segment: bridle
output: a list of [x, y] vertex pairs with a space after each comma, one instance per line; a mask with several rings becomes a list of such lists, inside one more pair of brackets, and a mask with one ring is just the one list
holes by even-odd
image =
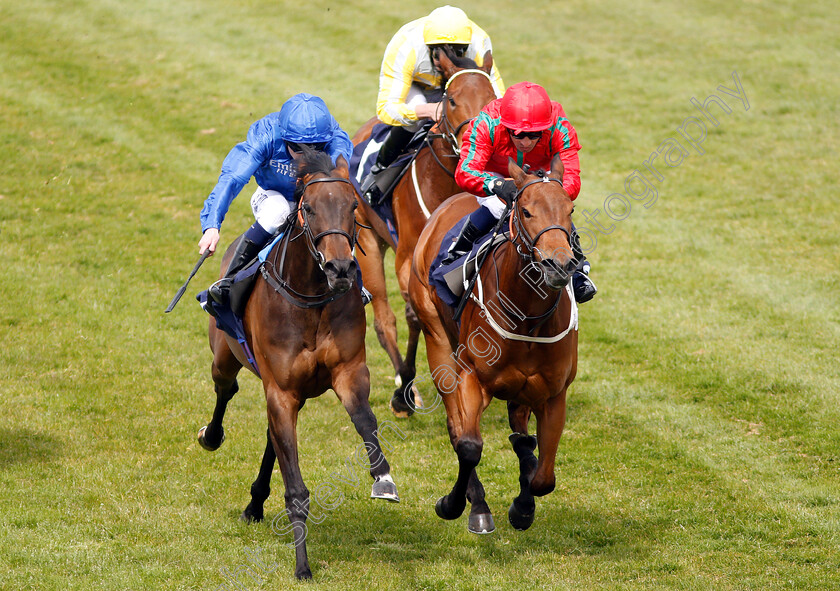
[[[448, 79], [444, 87], [444, 92], [441, 100], [442, 110], [440, 119], [437, 126], [441, 133], [429, 133], [426, 137], [426, 142], [431, 149], [431, 140], [438, 138], [442, 138], [447, 142], [451, 150], [451, 154], [445, 154], [444, 157], [449, 158], [459, 158], [458, 138], [461, 132], [467, 124], [471, 122], [475, 118], [468, 118], [458, 123], [457, 125], [453, 124], [449, 116], [449, 100], [448, 89], [450, 85], [458, 76], [469, 73], [482, 75], [488, 79], [492, 85], [492, 77], [484, 71], [479, 69], [464, 69], [456, 72]], [[438, 165], [446, 171], [449, 175], [455, 177], [449, 169], [440, 159], [438, 155], [432, 149], [432, 153]]]
[[572, 231], [564, 226], [557, 224], [550, 225], [542, 229], [532, 238], [524, 226], [522, 219], [521, 208], [519, 199], [525, 189], [537, 183], [558, 182], [562, 188], [562, 180], [546, 176], [541, 170], [536, 173], [540, 178], [528, 182], [519, 189], [513, 199], [513, 210], [511, 216], [511, 241], [516, 244], [517, 253], [530, 262], [535, 262], [535, 253], [540, 251], [535, 245], [542, 235], [553, 230], [562, 231], [566, 236], [571, 248], [572, 242]]
[[[354, 229], [352, 234], [342, 229], [333, 228], [314, 234], [310, 222], [311, 211], [305, 201], [306, 190], [315, 183], [330, 182], [342, 182], [354, 187], [349, 180], [339, 177], [324, 177], [310, 180], [303, 185], [299, 206], [287, 217], [286, 227], [290, 228], [282, 240], [279, 264], [275, 267], [278, 255], [276, 253], [272, 262], [266, 261], [261, 267], [261, 275], [279, 294], [298, 307], [307, 308], [321, 307], [345, 295], [350, 290], [339, 293], [332, 290], [319, 294], [304, 294], [296, 291], [284, 277], [285, 262], [289, 244], [303, 236], [310, 255], [323, 273], [325, 269], [326, 258], [317, 247], [319, 241], [326, 236], [336, 234], [347, 238], [351, 251], [358, 245], [358, 228], [371, 228], [360, 223], [354, 218]], [[293, 236], [294, 219], [298, 222], [300, 231]]]

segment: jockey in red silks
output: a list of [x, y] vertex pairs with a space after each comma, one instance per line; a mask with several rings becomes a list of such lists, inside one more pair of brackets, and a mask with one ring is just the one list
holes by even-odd
[[[475, 241], [490, 230], [504, 212], [506, 203], [511, 203], [517, 191], [514, 181], [504, 179], [508, 169], [508, 159], [512, 158], [521, 168], [527, 165], [533, 170], [541, 169], [548, 171], [554, 156], [559, 154], [564, 167], [563, 186], [572, 201], [579, 195], [581, 185], [578, 152], [581, 148], [576, 131], [567, 118], [561, 104], [550, 100], [543, 86], [529, 82], [522, 82], [509, 87], [503, 97], [488, 104], [467, 127], [464, 133], [459, 163], [455, 172], [455, 178], [460, 187], [476, 196], [481, 207], [470, 215], [456, 240], [451, 246], [443, 263], [450, 263], [470, 250]], [[576, 300], [580, 304], [594, 297], [597, 289], [588, 277], [589, 265], [582, 252], [575, 232], [572, 232], [574, 256], [581, 262], [573, 278]]]

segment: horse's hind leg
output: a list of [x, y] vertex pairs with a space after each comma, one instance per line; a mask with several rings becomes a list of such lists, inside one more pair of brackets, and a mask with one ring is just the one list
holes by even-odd
[[228, 403], [239, 389], [236, 377], [242, 365], [236, 358], [227, 343], [222, 332], [215, 327], [215, 320], [211, 319], [210, 336], [211, 348], [215, 354], [212, 366], [212, 377], [215, 384], [216, 402], [211, 422], [199, 430], [198, 441], [201, 447], [209, 451], [214, 451], [220, 447], [225, 438], [223, 426], [223, 420]]
[[390, 467], [382, 451], [378, 435], [378, 427], [376, 418], [369, 404], [369, 370], [363, 362], [353, 366], [344, 366], [333, 371], [333, 388], [349, 415], [358, 433], [363, 439], [370, 466], [370, 473], [374, 480], [371, 493], [371, 498], [379, 498], [397, 502], [399, 499], [395, 483], [390, 475]]
[[261, 464], [260, 470], [256, 480], [253, 483], [250, 490], [251, 496], [251, 500], [239, 519], [247, 523], [259, 522], [264, 519], [264, 503], [270, 494], [270, 482], [274, 465], [277, 458], [269, 432], [267, 430], [267, 442]]
[[[307, 530], [306, 523], [309, 512], [310, 494], [303, 481], [300, 471], [296, 430], [297, 417], [302, 404], [296, 396], [282, 390], [275, 384], [265, 384], [270, 438], [273, 444], [285, 486], [286, 515], [290, 521], [296, 560], [295, 575], [297, 579], [311, 579], [312, 575], [308, 559], [306, 544]], [[272, 524], [272, 530], [279, 534], [289, 533], [288, 529], [279, 530], [275, 520]]]

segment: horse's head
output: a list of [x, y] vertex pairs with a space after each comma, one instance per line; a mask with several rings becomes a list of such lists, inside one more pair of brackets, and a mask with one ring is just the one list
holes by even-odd
[[352, 252], [355, 245], [355, 220], [354, 211], [357, 206], [355, 189], [349, 180], [348, 163], [340, 155], [334, 168], [328, 154], [312, 150], [306, 147], [298, 163], [298, 181], [301, 193], [298, 220], [311, 253], [326, 276], [329, 288], [334, 292], [341, 293], [348, 291], [356, 280], [357, 268]]
[[479, 114], [480, 110], [490, 102], [497, 98], [492, 83], [492, 70], [493, 60], [490, 50], [485, 54], [482, 68], [478, 67], [474, 61], [468, 58], [460, 58], [451, 53], [440, 51], [438, 60], [439, 66], [446, 81], [444, 95], [442, 99], [442, 112], [439, 127], [459, 149], [461, 144], [461, 133], [465, 125]]
[[529, 258], [541, 271], [546, 284], [551, 289], [558, 290], [566, 287], [578, 263], [574, 256], [572, 248], [572, 222], [571, 217], [574, 207], [562, 184], [564, 168], [558, 154], [552, 161], [550, 171], [533, 174], [522, 169], [510, 158], [509, 163], [509, 173], [518, 187], [518, 196], [515, 200], [511, 222], [512, 228], [512, 240], [516, 243], [520, 253]]

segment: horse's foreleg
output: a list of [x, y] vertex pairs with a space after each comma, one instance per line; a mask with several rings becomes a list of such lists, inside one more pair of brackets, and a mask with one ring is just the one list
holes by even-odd
[[410, 271], [411, 261], [410, 256], [397, 271], [398, 279], [401, 289], [401, 294], [405, 302], [405, 316], [408, 332], [405, 358], [399, 372], [400, 380], [391, 400], [390, 407], [396, 416], [404, 418], [412, 415], [418, 405], [422, 405], [417, 388], [413, 383], [416, 376], [416, 356], [422, 325], [410, 302], [407, 287]]
[[458, 476], [451, 492], [437, 501], [436, 512], [439, 517], [446, 519], [456, 519], [464, 510], [469, 488], [472, 502], [478, 511], [471, 512], [469, 526], [471, 531], [478, 530], [474, 533], [489, 533], [492, 529], [492, 517], [484, 499], [484, 491], [474, 472], [480, 461], [483, 445], [479, 427], [481, 415], [489, 404], [490, 398], [481, 387], [472, 371], [462, 371], [455, 396], [457, 408], [450, 410], [451, 401], [446, 407], [449, 418], [456, 412], [461, 419], [459, 434], [454, 421], [450, 421], [450, 436], [453, 442], [459, 465]]
[[377, 421], [369, 403], [370, 380], [368, 367], [363, 362], [357, 364], [354, 368], [342, 367], [333, 371], [333, 388], [347, 411], [356, 430], [363, 440], [370, 468], [370, 473], [374, 480], [371, 493], [371, 498], [380, 498], [393, 501], [399, 501], [396, 486], [390, 474], [390, 467], [382, 451], [378, 435]]
[[[297, 397], [289, 393], [281, 391], [276, 385], [266, 385], [266, 396], [269, 425], [269, 432], [278, 461], [285, 487], [286, 514], [290, 522], [296, 561], [295, 576], [299, 579], [311, 579], [312, 575], [308, 560], [306, 545], [307, 530], [306, 523], [309, 512], [310, 494], [304, 483], [300, 472], [296, 431], [296, 423], [301, 404]], [[272, 525], [273, 530], [280, 535], [290, 532], [286, 529], [280, 530], [275, 521]]]
[[211, 324], [209, 333], [211, 346], [214, 356], [211, 372], [215, 386], [216, 402], [211, 422], [199, 430], [198, 441], [201, 447], [209, 451], [214, 451], [219, 448], [225, 439], [223, 421], [228, 403], [239, 389], [236, 377], [242, 365], [236, 358], [227, 343], [222, 332], [215, 327], [215, 320], [211, 319]]
[[541, 407], [535, 411], [537, 422], [537, 436], [539, 451], [539, 459], [534, 476], [530, 485], [531, 493], [535, 496], [543, 496], [553, 491], [555, 487], [555, 476], [554, 472], [557, 448], [565, 425], [566, 407], [566, 388], [562, 392], [549, 400]]
[[249, 504], [243, 512], [240, 519], [247, 523], [258, 522], [264, 520], [264, 503], [270, 494], [270, 482], [274, 465], [277, 458], [271, 439], [270, 432], [267, 431], [267, 442], [261, 464], [260, 470], [256, 480], [253, 483], [250, 490], [251, 496], [251, 500]]
[[397, 334], [396, 318], [389, 304], [384, 267], [384, 255], [388, 245], [372, 232], [360, 232], [359, 237], [359, 243], [366, 254], [361, 254], [361, 249], [357, 249], [357, 257], [366, 289], [371, 293], [374, 318], [374, 327], [379, 343], [388, 355], [394, 368], [397, 385], [403, 383], [401, 374], [403, 365], [403, 359], [399, 350]]
[[508, 402], [507, 406], [510, 425], [512, 432], [509, 438], [519, 461], [519, 475], [520, 493], [513, 501], [508, 513], [509, 520], [515, 529], [525, 530], [533, 523], [535, 507], [534, 497], [531, 493], [530, 486], [537, 464], [537, 459], [534, 453], [537, 443], [537, 438], [528, 434], [528, 423], [531, 412], [529, 407], [512, 402]]

